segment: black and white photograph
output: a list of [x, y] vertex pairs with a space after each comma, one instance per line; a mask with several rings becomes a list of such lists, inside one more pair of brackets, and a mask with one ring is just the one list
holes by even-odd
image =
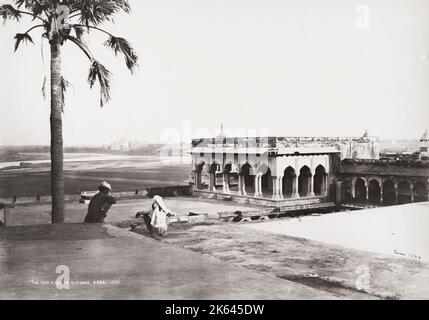
[[151, 305], [162, 318], [175, 317], [266, 316], [269, 300], [429, 300], [429, 0], [17, 0], [0, 0], [0, 300], [130, 300], [171, 301], [163, 306]]

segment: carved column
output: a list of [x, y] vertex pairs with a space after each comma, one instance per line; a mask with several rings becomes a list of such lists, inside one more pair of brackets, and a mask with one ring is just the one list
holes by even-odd
[[380, 204], [383, 205], [383, 180], [381, 180], [380, 187]]
[[214, 173], [210, 172], [209, 175], [209, 191], [215, 191], [214, 178], [213, 180], [214, 176]]
[[368, 180], [365, 181], [366, 193], [366, 201], [369, 201], [369, 185]]
[[314, 191], [314, 175], [312, 172], [312, 175], [310, 179], [309, 189], [308, 196], [313, 197], [315, 196]]
[[242, 182], [243, 178], [241, 174], [239, 174], [238, 177], [238, 191], [239, 195], [243, 195], [243, 191]]
[[279, 187], [278, 186], [279, 194], [279, 199], [283, 199], [283, 177], [278, 177], [278, 181]]
[[246, 177], [240, 174], [238, 177], [239, 181], [238, 179], [239, 194], [242, 195], [244, 195], [245, 197], [246, 193], [245, 178]]
[[254, 197], [259, 197], [259, 176], [256, 174], [254, 177], [254, 184], [255, 192]]
[[327, 173], [324, 177], [325, 181], [324, 182], [324, 190], [323, 194], [324, 196], [328, 196], [329, 190], [329, 178]]
[[244, 176], [242, 176], [242, 195], [246, 196], [247, 195], [246, 188], [246, 177]]
[[298, 175], [296, 175], [291, 179], [293, 179], [292, 186], [293, 190], [292, 194], [292, 198], [299, 198], [300, 196], [299, 197], [298, 184]]
[[414, 201], [414, 183], [410, 183], [410, 187], [411, 199], [412, 204]]
[[216, 172], [213, 172], [213, 176], [212, 177], [213, 181], [212, 184], [213, 182], [213, 187], [212, 191], [217, 191], [216, 184], [217, 183], [216, 176]]
[[222, 178], [223, 184], [223, 193], [228, 193], [230, 192], [229, 187], [229, 174], [227, 173], [223, 173], [223, 180]]
[[196, 190], [200, 190], [201, 188], [201, 172], [200, 172], [196, 170], [195, 172], [194, 170], [194, 185]]
[[262, 174], [259, 174], [258, 177], [258, 186], [259, 196], [262, 197], [263, 197], [262, 186]]
[[231, 174], [227, 173], [226, 178], [226, 184], [228, 193], [230, 193], [230, 175]]
[[278, 197], [278, 177], [276, 176], [272, 176], [272, 187], [273, 185], [272, 190], [272, 199], [277, 199]]
[[282, 199], [282, 177], [274, 176], [272, 177], [273, 181], [273, 193], [272, 198], [277, 200]]

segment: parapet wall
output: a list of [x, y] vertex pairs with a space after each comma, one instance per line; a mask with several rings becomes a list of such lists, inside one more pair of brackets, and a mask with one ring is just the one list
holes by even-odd
[[340, 153], [342, 159], [379, 159], [380, 150], [379, 145], [379, 139], [376, 137], [369, 137], [366, 136], [362, 137], [244, 137], [218, 138], [208, 139], [204, 138], [200, 139], [194, 139], [191, 144], [196, 153], [203, 148], [207, 148], [208, 153], [211, 149], [221, 151], [222, 147], [228, 152], [232, 153], [238, 150], [243, 154], [243, 150], [249, 149], [249, 153], [256, 151], [253, 148], [261, 148], [260, 153], [267, 151], [275, 151], [283, 148], [316, 148], [319, 153], [323, 153], [323, 148], [328, 148], [336, 150]]
[[[192, 187], [189, 185], [182, 186], [175, 186], [157, 187], [141, 189], [130, 191], [114, 192], [113, 194], [119, 199], [135, 199], [151, 197], [155, 195], [159, 195], [163, 197], [179, 196], [183, 196], [192, 195]], [[19, 206], [25, 206], [37, 204], [42, 204], [51, 203], [51, 196], [35, 196], [31, 197], [24, 197], [2, 198], [0, 199], [0, 203], [2, 202]], [[65, 202], [76, 202], [81, 200], [81, 194], [75, 194], [73, 195], [65, 195]]]
[[358, 175], [385, 175], [409, 177], [418, 177], [429, 178], [429, 162], [398, 161], [364, 160], [346, 160], [341, 163], [341, 174]]

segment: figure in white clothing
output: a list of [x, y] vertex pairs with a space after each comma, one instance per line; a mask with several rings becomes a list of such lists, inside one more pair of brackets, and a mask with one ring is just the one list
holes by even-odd
[[170, 217], [176, 215], [172, 211], [167, 208], [161, 196], [156, 195], [153, 199], [152, 207], [152, 211], [150, 225], [152, 228], [151, 232], [155, 231], [158, 235], [162, 236], [166, 236], [167, 234]]

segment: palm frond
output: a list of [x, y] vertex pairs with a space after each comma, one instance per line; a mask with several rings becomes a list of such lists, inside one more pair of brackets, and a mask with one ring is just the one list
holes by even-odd
[[83, 35], [85, 32], [85, 28], [82, 27], [77, 25], [73, 25], [73, 28], [75, 32], [76, 36], [76, 38], [80, 41], [84, 40], [83, 39]]
[[18, 8], [24, 7], [22, 8], [24, 8], [33, 14], [34, 17], [42, 15], [45, 11], [48, 11], [53, 4], [53, 1], [49, 0], [15, 0], [15, 2]]
[[42, 88], [42, 94], [44, 99], [46, 99], [46, 92], [47, 82], [47, 78], [45, 75], [44, 78]]
[[100, 87], [100, 107], [103, 107], [105, 103], [107, 103], [110, 99], [110, 78], [111, 74], [102, 64], [95, 60], [94, 60], [90, 68], [88, 79], [91, 89], [97, 80], [98, 80]]
[[66, 93], [68, 88], [70, 87], [70, 83], [62, 77], [61, 78], [60, 82], [61, 98], [61, 108], [62, 112], [64, 112], [65, 100], [65, 93]]
[[125, 59], [126, 64], [129, 70], [133, 73], [135, 68], [138, 66], [138, 57], [136, 53], [132, 47], [126, 39], [119, 37], [110, 36], [108, 40], [104, 43], [104, 45], [113, 49], [116, 56], [119, 53], [123, 54]]
[[123, 11], [128, 14], [131, 10], [130, 6], [127, 0], [70, 0], [62, 2], [70, 6], [72, 12], [78, 12], [80, 15], [79, 19], [81, 23], [87, 26], [91, 24], [95, 25], [95, 26], [107, 21], [113, 21], [113, 16], [120, 11]]
[[18, 33], [17, 32], [14, 39], [16, 40], [14, 50], [16, 52], [21, 42], [23, 41], [27, 44], [29, 42], [33, 43], [34, 44], [33, 40], [29, 34], [27, 33], [22, 33], [24, 34]]
[[72, 42], [77, 45], [88, 58], [89, 60], [93, 61], [95, 60], [92, 55], [92, 54], [89, 49], [85, 44], [84, 42], [80, 40], [75, 37], [68, 35], [69, 36], [64, 36], [64, 39], [70, 40]]
[[21, 17], [21, 13], [17, 10], [11, 5], [7, 4], [0, 6], [0, 15], [3, 19], [3, 23], [6, 23], [6, 21], [11, 20], [16, 20], [18, 23]]

